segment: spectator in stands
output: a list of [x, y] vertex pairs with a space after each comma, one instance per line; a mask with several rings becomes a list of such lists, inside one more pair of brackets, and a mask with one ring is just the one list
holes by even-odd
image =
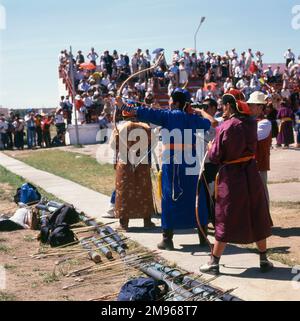
[[19, 114], [16, 114], [15, 119], [14, 123], [13, 121], [14, 131], [14, 146], [19, 150], [23, 150], [24, 148], [24, 137], [25, 133], [24, 132], [25, 126], [24, 121], [20, 118]]
[[36, 131], [35, 116], [33, 111], [29, 109], [29, 113], [25, 116], [25, 120], [27, 131], [27, 145], [30, 150], [36, 146]]
[[53, 117], [50, 115], [43, 115], [42, 126], [42, 131], [44, 144], [46, 148], [50, 148], [51, 146], [51, 139], [50, 128], [51, 126], [54, 122]]
[[8, 124], [6, 120], [5, 119], [4, 115], [0, 115], [0, 150], [3, 150], [7, 148], [7, 134]]
[[14, 112], [11, 112], [9, 117], [7, 119], [7, 126], [8, 124], [7, 133], [7, 148], [12, 150], [14, 146], [14, 142], [13, 138], [14, 130], [13, 121], [14, 123], [15, 117]]
[[292, 61], [294, 64], [295, 59], [295, 55], [290, 48], [289, 48], [287, 52], [285, 52], [284, 57], [286, 60], [286, 67], [290, 67], [289, 66]]
[[72, 122], [72, 119], [73, 105], [70, 100], [70, 97], [68, 96], [67, 95], [64, 101], [63, 110], [64, 114], [64, 118], [67, 119], [67, 123], [69, 126]]
[[66, 128], [66, 126], [64, 120], [63, 114], [63, 110], [62, 108], [58, 108], [55, 114], [54, 121], [56, 127], [57, 133], [57, 135], [61, 134], [65, 134]]
[[84, 55], [83, 55], [81, 50], [79, 50], [76, 58], [76, 64], [80, 65], [84, 63], [85, 61]]
[[112, 69], [114, 58], [110, 55], [108, 50], [107, 49], [104, 53], [103, 61], [104, 63], [104, 67], [106, 70], [109, 76], [113, 75], [112, 74]]
[[40, 114], [37, 114], [35, 117], [36, 137], [37, 135], [37, 146], [42, 147], [43, 138], [42, 131], [42, 118]]
[[97, 63], [97, 59], [99, 58], [99, 55], [95, 52], [94, 48], [91, 48], [91, 52], [87, 55], [87, 57], [90, 61], [90, 63], [94, 64], [96, 67]]

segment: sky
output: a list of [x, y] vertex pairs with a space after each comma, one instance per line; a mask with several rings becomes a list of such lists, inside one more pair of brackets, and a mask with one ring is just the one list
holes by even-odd
[[[298, 57], [300, 53], [300, 27], [297, 31], [292, 26], [293, 15], [292, 10], [294, 6], [300, 4], [300, 0], [251, 0], [247, 1], [235, 0], [123, 0], [91, 0], [87, 1], [77, 0], [0, 0], [0, 46], [0, 106], [11, 108], [32, 108], [55, 107], [59, 101], [58, 84], [58, 57], [60, 50], [72, 46], [75, 53], [80, 49], [87, 54], [92, 45], [99, 54], [106, 50], [133, 53], [137, 48], [154, 50], [159, 47], [165, 48], [167, 57], [171, 57], [173, 49], [194, 48], [194, 34], [202, 16], [207, 18], [198, 34], [197, 49], [203, 51], [209, 50], [223, 54], [226, 49], [236, 48], [240, 52], [249, 48], [265, 52], [265, 63], [283, 63], [283, 54], [290, 46]], [[4, 10], [6, 14], [6, 29], [3, 25]]]

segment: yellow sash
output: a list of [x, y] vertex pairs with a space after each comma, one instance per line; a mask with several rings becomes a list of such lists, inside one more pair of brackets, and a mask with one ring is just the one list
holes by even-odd
[[280, 121], [279, 130], [280, 134], [282, 130], [282, 125], [287, 122], [292, 122], [293, 121], [292, 118], [288, 117], [284, 118], [283, 117]]

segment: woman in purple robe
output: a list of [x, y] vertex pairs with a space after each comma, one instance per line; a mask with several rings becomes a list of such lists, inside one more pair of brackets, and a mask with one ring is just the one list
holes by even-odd
[[289, 145], [294, 144], [295, 140], [294, 141], [293, 124], [294, 116], [293, 112], [291, 108], [287, 107], [286, 103], [282, 103], [278, 112], [277, 118], [280, 120], [279, 133], [277, 137], [277, 147], [281, 147], [283, 144], [285, 148], [289, 148]]
[[200, 268], [201, 273], [219, 274], [219, 262], [227, 243], [240, 244], [245, 244], [256, 243], [260, 253], [260, 267], [262, 272], [267, 272], [273, 268], [272, 263], [268, 261], [266, 253], [267, 251], [267, 244], [266, 239], [271, 236], [272, 220], [270, 215], [268, 203], [262, 181], [259, 175], [256, 163], [254, 156], [256, 151], [257, 141], [257, 124], [255, 120], [250, 117], [250, 110], [246, 103], [236, 99], [233, 93], [231, 94], [225, 94], [223, 98], [223, 110], [227, 120], [218, 128], [216, 138], [213, 142], [209, 144], [209, 156], [211, 161], [220, 166], [218, 177], [216, 181], [216, 209], [215, 236], [216, 240], [210, 262]]

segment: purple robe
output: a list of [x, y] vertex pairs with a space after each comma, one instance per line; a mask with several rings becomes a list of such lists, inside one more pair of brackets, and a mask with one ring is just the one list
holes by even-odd
[[241, 158], [254, 155], [256, 151], [257, 143], [257, 124], [253, 119], [249, 118], [240, 119], [236, 118], [232, 118], [225, 122], [218, 128], [216, 138], [209, 153], [210, 160], [214, 163], [220, 165], [219, 178], [217, 187], [216, 206], [216, 240], [221, 242], [239, 244], [248, 244], [266, 239], [267, 237], [271, 236], [271, 229], [273, 225], [269, 210], [269, 206], [262, 181], [258, 172], [256, 161], [253, 159], [244, 163], [234, 164], [224, 164], [227, 162], [237, 160]]
[[278, 113], [277, 118], [280, 120], [286, 118], [291, 118], [291, 121], [287, 121], [281, 124], [279, 133], [277, 137], [277, 142], [278, 146], [283, 144], [287, 146], [294, 143], [293, 123], [294, 115], [292, 109], [284, 106], [281, 106]]

